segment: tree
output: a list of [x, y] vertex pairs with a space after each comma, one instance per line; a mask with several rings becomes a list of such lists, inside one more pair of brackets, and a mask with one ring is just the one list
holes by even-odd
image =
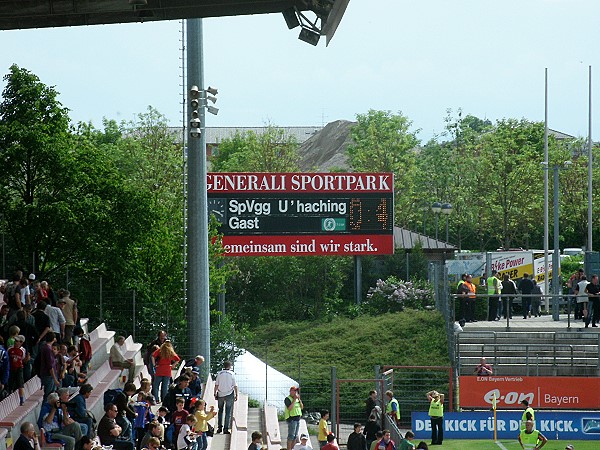
[[401, 113], [393, 114], [389, 111], [381, 111], [371, 110], [366, 114], [357, 114], [357, 124], [351, 129], [352, 144], [348, 148], [349, 163], [353, 170], [359, 172], [392, 172], [394, 176], [396, 212], [396, 223], [400, 225], [407, 225], [415, 215], [414, 200], [414, 172], [416, 165], [416, 147], [419, 142], [416, 136], [416, 132], [410, 132], [411, 123], [409, 119]]

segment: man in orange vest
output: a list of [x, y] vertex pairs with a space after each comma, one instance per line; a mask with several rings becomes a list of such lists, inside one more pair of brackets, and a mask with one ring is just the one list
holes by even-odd
[[475, 317], [476, 286], [472, 282], [472, 275], [469, 274], [463, 284], [468, 290], [467, 294], [466, 305], [466, 309], [465, 320], [468, 322], [476, 322]]

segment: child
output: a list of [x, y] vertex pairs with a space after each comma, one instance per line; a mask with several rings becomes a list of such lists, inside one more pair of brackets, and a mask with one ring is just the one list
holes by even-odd
[[261, 450], [261, 444], [262, 434], [258, 431], [254, 431], [251, 436], [252, 441], [248, 448], [248, 450]]
[[161, 426], [161, 429], [160, 440], [163, 441], [165, 440], [165, 431], [166, 429], [170, 424], [167, 418], [169, 413], [169, 412], [168, 408], [162, 406], [158, 408], [156, 420]]
[[327, 442], [327, 436], [330, 431], [328, 426], [329, 412], [328, 410], [323, 410], [321, 413], [321, 418], [319, 422], [318, 429], [318, 439], [321, 449]]
[[23, 374], [24, 366], [29, 360], [29, 356], [24, 347], [25, 337], [21, 335], [18, 335], [13, 338], [14, 342], [13, 346], [9, 348], [8, 353], [10, 361], [10, 366], [9, 387], [11, 391], [18, 390], [19, 391], [20, 405], [23, 405], [24, 401], [24, 378]]
[[[214, 409], [214, 406], [211, 406], [209, 412], [206, 412], [206, 400], [198, 400], [196, 404], [196, 411], [194, 414], [197, 420], [197, 424], [196, 429], [202, 433], [199, 437], [198, 444], [198, 450], [207, 450], [208, 444], [206, 433], [208, 430], [208, 420], [212, 419], [217, 413]], [[260, 446], [257, 448], [260, 450]]]
[[19, 326], [13, 325], [9, 327], [9, 330], [7, 342], [7, 347], [5, 348], [10, 348], [14, 346], [15, 339], [18, 334], [19, 336], [20, 330]]
[[136, 413], [133, 423], [136, 444], [136, 448], [140, 449], [142, 440], [144, 436], [145, 432], [145, 428], [149, 421], [149, 411], [150, 407], [146, 400], [146, 395], [142, 392], [138, 391], [136, 401], [132, 405], [133, 409]]
[[185, 424], [182, 424], [180, 428], [179, 433], [177, 436], [177, 450], [191, 449], [195, 449], [197, 445], [196, 442], [196, 437], [198, 436], [194, 431], [194, 426], [197, 422], [194, 415], [188, 415], [185, 420]]
[[171, 422], [174, 426], [174, 431], [173, 435], [175, 441], [183, 424], [185, 424], [186, 419], [190, 412], [184, 409], [185, 403], [185, 399], [182, 397], [178, 397], [175, 402], [177, 410], [173, 412], [171, 418]]

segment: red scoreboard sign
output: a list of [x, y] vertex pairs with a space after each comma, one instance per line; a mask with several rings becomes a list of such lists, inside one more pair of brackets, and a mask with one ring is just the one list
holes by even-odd
[[369, 255], [392, 254], [394, 250], [393, 235], [393, 175], [389, 173], [209, 173], [207, 178], [208, 198], [208, 212], [216, 217], [219, 222], [226, 254], [232, 256], [295, 256], [318, 255]]

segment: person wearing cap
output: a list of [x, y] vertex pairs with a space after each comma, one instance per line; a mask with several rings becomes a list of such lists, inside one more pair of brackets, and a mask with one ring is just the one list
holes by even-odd
[[311, 448], [308, 444], [309, 436], [303, 433], [300, 437], [300, 442], [295, 444], [293, 447], [293, 450], [311, 450]]
[[525, 409], [522, 415], [521, 424], [521, 430], [525, 429], [526, 423], [528, 420], [532, 420], [534, 427], [535, 425], [535, 413], [534, 409], [530, 406], [529, 407], [529, 402], [526, 400], [522, 400], [521, 403], [525, 408]]
[[19, 394], [20, 404], [23, 405], [24, 401], [24, 367], [29, 359], [29, 355], [24, 347], [25, 337], [22, 335], [15, 336], [13, 346], [8, 349], [8, 354], [10, 362], [9, 389], [12, 391], [18, 390]]
[[[233, 407], [234, 402], [237, 401], [238, 395], [238, 388], [235, 374], [231, 368], [233, 364], [229, 361], [225, 361], [223, 365], [223, 369], [218, 373], [215, 382], [214, 395], [218, 402], [218, 426], [217, 433], [223, 432], [225, 434], [229, 434]], [[223, 420], [223, 410], [225, 410], [224, 423]]]
[[520, 432], [518, 436], [518, 440], [520, 444], [522, 449], [531, 449], [538, 450], [542, 448], [548, 441], [546, 437], [536, 429], [534, 427], [534, 422], [531, 420], [527, 420], [525, 424], [525, 428], [520, 430]]
[[193, 367], [189, 372], [190, 380], [188, 387], [191, 391], [193, 397], [200, 397], [201, 395], [202, 387], [201, 380], [199, 375], [201, 370], [197, 367]]
[[299, 387], [291, 386], [289, 391], [289, 395], [284, 400], [285, 407], [284, 414], [284, 418], [288, 424], [287, 447], [288, 450], [292, 450], [296, 441], [298, 435], [300, 420], [304, 406], [300, 397]]
[[444, 428], [443, 421], [443, 410], [444, 394], [440, 394], [435, 390], [428, 392], [426, 395], [429, 402], [430, 402], [429, 413], [431, 424], [431, 439], [432, 445], [442, 445]]

